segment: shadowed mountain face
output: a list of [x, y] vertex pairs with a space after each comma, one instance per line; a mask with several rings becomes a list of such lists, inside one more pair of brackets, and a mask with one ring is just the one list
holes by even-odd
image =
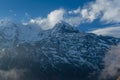
[[[1, 40], [0, 44], [2, 44], [0, 50], [0, 80], [98, 80], [99, 75], [101, 71], [104, 67], [103, 63], [103, 59], [105, 55], [110, 48], [111, 46], [116, 45], [120, 42], [120, 39], [106, 36], [98, 36], [94, 34], [89, 33], [85, 33], [81, 31], [75, 27], [73, 27], [66, 23], [62, 22], [62, 23], [55, 24], [57, 25], [52, 29], [38, 32], [38, 34], [35, 34], [40, 38], [37, 38], [37, 41], [30, 39], [21, 39], [20, 34], [21, 34], [18, 30], [18, 33], [14, 32], [10, 36], [14, 34], [18, 35], [10, 38], [5, 38], [5, 34], [4, 36], [3, 33], [0, 33], [0, 40]], [[15, 28], [17, 32], [18, 29], [17, 24]], [[32, 36], [27, 36], [28, 38]], [[27, 40], [25, 41], [21, 42], [23, 41], [21, 40]], [[9, 44], [9, 47], [5, 47], [8, 46]]]

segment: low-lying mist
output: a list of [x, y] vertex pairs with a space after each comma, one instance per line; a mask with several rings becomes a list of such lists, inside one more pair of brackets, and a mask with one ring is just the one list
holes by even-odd
[[106, 80], [107, 79], [113, 80], [111, 79], [114, 78], [118, 78], [120, 75], [120, 44], [116, 46], [114, 46], [112, 47], [105, 56], [104, 61], [104, 68], [101, 73], [101, 76], [99, 76]]

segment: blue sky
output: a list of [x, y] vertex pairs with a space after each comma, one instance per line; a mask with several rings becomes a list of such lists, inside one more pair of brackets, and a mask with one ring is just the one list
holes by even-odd
[[[38, 24], [41, 26], [45, 27], [50, 28], [55, 24], [61, 20], [65, 21], [74, 26], [79, 26], [81, 30], [95, 32], [90, 30], [95, 30], [108, 27], [107, 28], [109, 29], [109, 27], [117, 26], [118, 27], [120, 23], [120, 0], [0, 0], [0, 19], [5, 18], [9, 18], [15, 21], [20, 22], [25, 22]], [[48, 24], [50, 25], [46, 25], [46, 23]], [[101, 35], [101, 32], [100, 33]]]
[[27, 13], [32, 17], [45, 16], [51, 11], [59, 8], [64, 8], [69, 10], [70, 9], [75, 9], [80, 6], [82, 6], [86, 3], [90, 1], [94, 1], [92, 0], [73, 0], [75, 1], [71, 0], [0, 0], [0, 17], [7, 16], [14, 16], [15, 13], [17, 17], [18, 15], [17, 19], [18, 18], [26, 15], [24, 14]]

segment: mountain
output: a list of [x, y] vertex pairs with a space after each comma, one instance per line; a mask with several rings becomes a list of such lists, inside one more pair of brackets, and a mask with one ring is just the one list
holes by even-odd
[[36, 25], [28, 24], [29, 25], [24, 25], [19, 23], [17, 24], [10, 21], [2, 20], [0, 20], [0, 44], [1, 46], [0, 47], [5, 48], [3, 47], [8, 47], [9, 48], [19, 43], [29, 42], [33, 42], [38, 41], [41, 39], [41, 36], [38, 36], [43, 33], [40, 27]]
[[[103, 63], [103, 59], [105, 55], [110, 48], [112, 46], [117, 45], [120, 41], [120, 39], [118, 38], [111, 37], [107, 36], [98, 36], [94, 34], [90, 33], [86, 33], [79, 30], [79, 29], [68, 24], [63, 22], [59, 22], [61, 23], [56, 24], [54, 28], [49, 30], [44, 31], [38, 28], [39, 27], [33, 28], [32, 26], [26, 27], [24, 25], [25, 29], [21, 28], [20, 25], [10, 24], [6, 23], [10, 26], [3, 25], [4, 29], [0, 26], [0, 29], [2, 33], [0, 33], [0, 40], [1, 40], [0, 44], [2, 44], [0, 47], [1, 47], [0, 54], [0, 61], [1, 65], [0, 66], [0, 70], [4, 70], [7, 71], [15, 69], [20, 70], [25, 70], [20, 80], [71, 80], [97, 80], [98, 76], [99, 76], [100, 72], [104, 67]], [[9, 43], [10, 48], [8, 47], [7, 47], [6, 42]], [[11, 49], [11, 43], [13, 44]], [[31, 33], [32, 31], [33, 29], [33, 34]], [[7, 29], [7, 31], [4, 30]], [[4, 46], [2, 45], [6, 45], [6, 46]]]

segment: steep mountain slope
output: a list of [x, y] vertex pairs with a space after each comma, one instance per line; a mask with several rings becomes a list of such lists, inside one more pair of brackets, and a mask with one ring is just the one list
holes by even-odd
[[[5, 47], [3, 48], [5, 49], [0, 51], [0, 61], [1, 65], [0, 66], [0, 70], [3, 70], [8, 71], [12, 69], [25, 70], [24, 77], [21, 77], [20, 80], [40, 80], [38, 79], [45, 80], [97, 80], [97, 77], [104, 66], [103, 65], [103, 61], [102, 61], [106, 53], [110, 48], [111, 46], [116, 45], [120, 42], [120, 39], [106, 36], [98, 36], [94, 34], [89, 33], [85, 33], [81, 31], [75, 27], [73, 27], [66, 23], [63, 22], [56, 24], [54, 28], [50, 30], [37, 32], [40, 34], [35, 34], [40, 38], [36, 40], [35, 41], [36, 37], [32, 39], [34, 39], [35, 40], [29, 39], [21, 38], [20, 35], [19, 37], [20, 33], [19, 31], [18, 36], [13, 36], [16, 38], [10, 37], [15, 40], [11, 40], [16, 44], [10, 49]], [[21, 43], [22, 39], [27, 40], [22, 42]], [[29, 34], [28, 38], [32, 36], [30, 35]], [[1, 42], [1, 44], [6, 44], [2, 42]]]

